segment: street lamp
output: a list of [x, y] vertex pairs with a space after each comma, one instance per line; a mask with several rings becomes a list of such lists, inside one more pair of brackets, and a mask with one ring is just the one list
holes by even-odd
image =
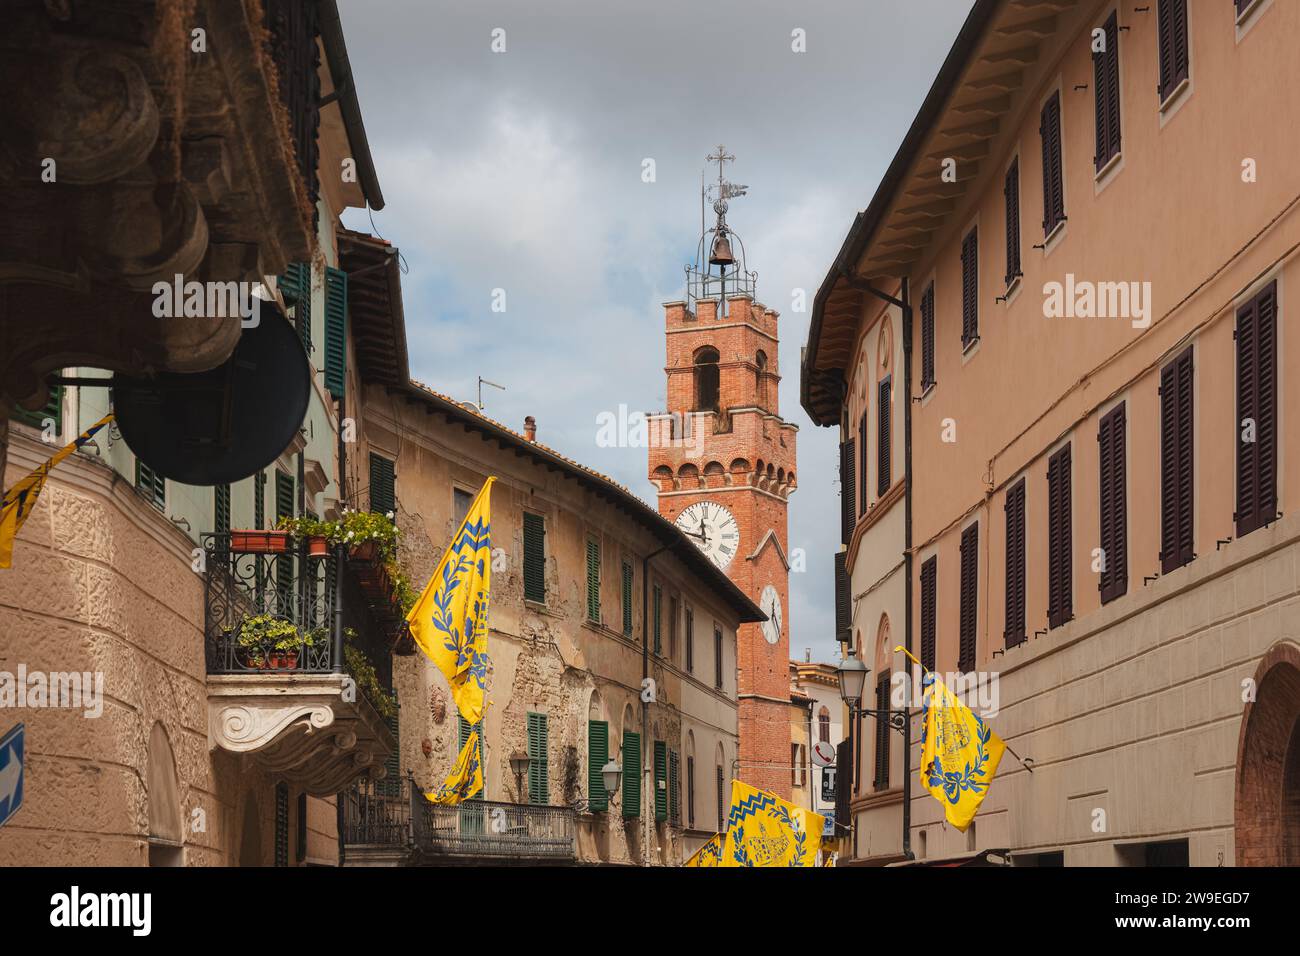
[[525, 772], [528, 768], [530, 764], [530, 758], [527, 753], [516, 751], [511, 756], [509, 760], [511, 768], [516, 780], [516, 790], [522, 795], [522, 779]]
[[611, 759], [603, 766], [601, 771], [605, 787], [607, 794], [611, 796], [617, 792], [621, 783], [622, 769], [617, 762]]
[[857, 659], [855, 649], [849, 648], [848, 654], [837, 670], [841, 696], [851, 713], [856, 711], [861, 702], [869, 669], [861, 661]]

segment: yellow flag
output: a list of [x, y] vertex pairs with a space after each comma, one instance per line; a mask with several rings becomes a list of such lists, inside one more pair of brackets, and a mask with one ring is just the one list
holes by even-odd
[[15, 484], [9, 491], [5, 492], [0, 509], [0, 569], [11, 567], [13, 543], [17, 533], [34, 509], [49, 472], [78, 448], [87, 443], [96, 432], [113, 419], [114, 415], [110, 413], [82, 433], [75, 441], [61, 449], [53, 456]]
[[787, 802], [766, 791], [757, 789], [738, 780], [733, 780], [731, 805], [720, 867], [815, 867], [824, 823], [822, 816]]
[[926, 674], [923, 683], [929, 694], [924, 718], [920, 768], [921, 782], [944, 807], [946, 819], [961, 832], [966, 830], [983, 800], [1005, 750], [1005, 744], [933, 674]]
[[433, 803], [441, 805], [456, 805], [480, 792], [483, 788], [483, 779], [481, 762], [480, 739], [477, 732], [471, 732], [460, 752], [454, 767], [442, 786], [436, 790], [425, 794], [426, 798]]
[[723, 848], [723, 838], [721, 834], [715, 834], [700, 847], [682, 866], [689, 867], [717, 867], [721, 865], [720, 861]]
[[446, 676], [461, 716], [471, 725], [479, 723], [483, 715], [487, 664], [488, 608], [491, 572], [490, 491], [496, 477], [489, 477], [475, 499], [425, 588], [406, 617], [414, 640]]

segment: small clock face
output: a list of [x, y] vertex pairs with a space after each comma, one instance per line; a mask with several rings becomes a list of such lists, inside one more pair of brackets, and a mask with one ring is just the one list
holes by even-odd
[[730, 511], [720, 504], [710, 501], [700, 501], [681, 511], [675, 522], [681, 531], [692, 539], [699, 548], [719, 569], [727, 569], [739, 549], [740, 539], [738, 524]]
[[782, 606], [779, 593], [774, 586], [769, 584], [763, 590], [760, 600], [760, 609], [768, 616], [768, 620], [761, 624], [762, 633], [769, 644], [776, 645], [780, 639], [782, 628]]

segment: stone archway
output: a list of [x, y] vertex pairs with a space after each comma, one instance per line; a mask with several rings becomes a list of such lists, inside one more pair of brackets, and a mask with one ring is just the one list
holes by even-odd
[[1235, 808], [1235, 862], [1242, 866], [1300, 866], [1300, 646], [1284, 641], [1271, 648], [1260, 663], [1255, 675], [1255, 700], [1246, 706], [1239, 738]]

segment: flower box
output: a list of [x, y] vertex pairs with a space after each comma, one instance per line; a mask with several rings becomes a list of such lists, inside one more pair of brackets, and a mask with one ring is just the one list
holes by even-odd
[[284, 553], [289, 550], [290, 536], [288, 532], [282, 531], [250, 530], [230, 531], [230, 551], [240, 553]]

